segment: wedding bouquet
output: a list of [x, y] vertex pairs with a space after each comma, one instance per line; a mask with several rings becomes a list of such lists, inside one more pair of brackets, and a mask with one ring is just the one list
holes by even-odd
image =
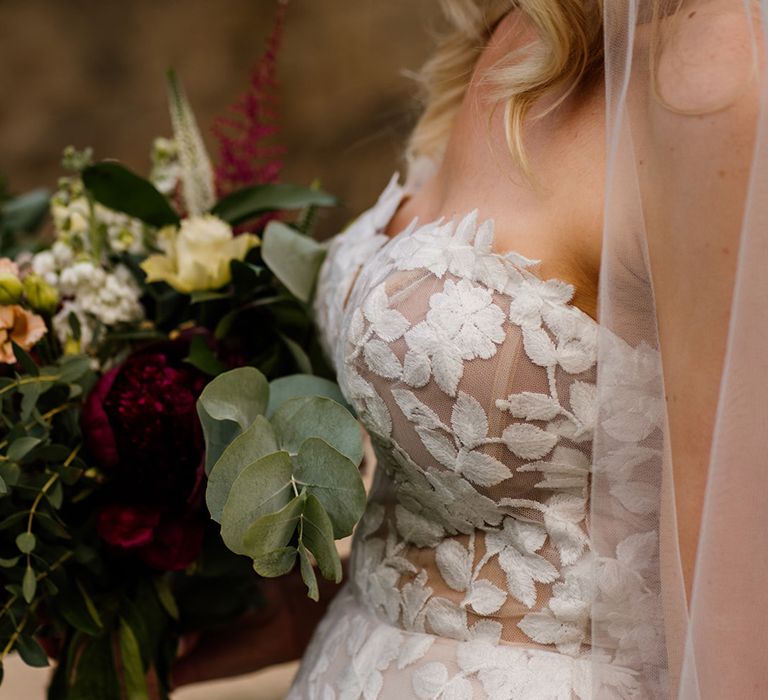
[[[362, 512], [365, 496], [357, 469], [362, 457], [360, 431], [324, 365], [312, 329], [308, 303], [324, 250], [309, 234], [315, 209], [335, 202], [317, 187], [278, 184], [280, 150], [265, 144], [275, 129], [271, 92], [279, 22], [249, 90], [214, 128], [221, 156], [214, 169], [178, 79], [168, 76], [174, 138], [154, 142], [152, 175], [146, 180], [115, 162], [93, 162], [90, 151], [66, 150], [63, 164], [68, 172], [51, 198], [44, 191], [0, 200], [0, 402], [0, 662], [13, 651], [34, 667], [57, 661], [48, 697], [58, 699], [147, 697], [147, 673], [156, 674], [164, 695], [180, 635], [226, 623], [259, 603], [258, 577], [286, 574], [297, 562], [312, 598], [318, 595], [313, 563], [325, 577], [339, 581], [342, 571], [333, 540], [348, 534]], [[50, 211], [54, 241], [44, 245], [32, 234]]]

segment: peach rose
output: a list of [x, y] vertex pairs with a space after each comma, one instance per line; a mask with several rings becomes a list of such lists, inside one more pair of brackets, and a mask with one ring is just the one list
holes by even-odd
[[13, 364], [16, 360], [11, 341], [16, 343], [25, 350], [31, 349], [47, 332], [47, 328], [43, 319], [39, 316], [28, 311], [17, 305], [0, 306], [0, 363]]

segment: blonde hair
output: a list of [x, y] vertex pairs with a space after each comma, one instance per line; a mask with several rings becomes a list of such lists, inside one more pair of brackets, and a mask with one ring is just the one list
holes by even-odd
[[453, 121], [472, 77], [476, 62], [497, 24], [514, 8], [523, 13], [537, 31], [538, 40], [513, 52], [492, 68], [486, 78], [492, 86], [493, 97], [504, 106], [507, 145], [523, 170], [529, 172], [523, 141], [523, 126], [526, 116], [536, 101], [557, 88], [561, 89], [559, 97], [546, 111], [554, 110], [590, 73], [602, 68], [603, 52], [602, 23], [602, 0], [440, 0], [451, 27], [420, 74], [424, 97], [424, 110], [410, 138], [408, 153], [410, 160], [422, 155], [438, 160], [445, 146]]

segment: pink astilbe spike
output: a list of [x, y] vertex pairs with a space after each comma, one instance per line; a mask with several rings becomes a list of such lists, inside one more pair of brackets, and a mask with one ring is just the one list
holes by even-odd
[[284, 146], [268, 142], [278, 132], [277, 59], [285, 22], [286, 2], [279, 0], [276, 10], [274, 24], [263, 55], [252, 71], [249, 87], [229, 109], [229, 113], [216, 119], [211, 130], [219, 144], [218, 164], [215, 169], [215, 177], [217, 192], [220, 197], [242, 188], [259, 184], [273, 183], [278, 179], [283, 165], [282, 157], [285, 151]]

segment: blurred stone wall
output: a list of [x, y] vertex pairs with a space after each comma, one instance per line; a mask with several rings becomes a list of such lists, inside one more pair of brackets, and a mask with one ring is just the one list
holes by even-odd
[[[172, 65], [182, 78], [203, 132], [246, 86], [250, 69], [261, 54], [275, 8], [273, 0], [0, 0], [0, 170], [16, 193], [38, 185], [54, 186], [59, 173], [59, 156], [64, 145], [93, 146], [96, 156], [117, 158], [139, 172], [148, 173], [148, 152], [153, 137], [170, 133], [164, 86], [164, 71]], [[402, 145], [415, 116], [415, 85], [404, 73], [418, 68], [431, 50], [437, 13], [435, 0], [292, 0], [280, 59], [283, 141], [289, 148], [284, 179], [306, 183], [317, 178], [345, 203], [340, 209], [325, 216], [320, 233], [327, 235], [372, 203], [394, 169], [401, 167]]]

